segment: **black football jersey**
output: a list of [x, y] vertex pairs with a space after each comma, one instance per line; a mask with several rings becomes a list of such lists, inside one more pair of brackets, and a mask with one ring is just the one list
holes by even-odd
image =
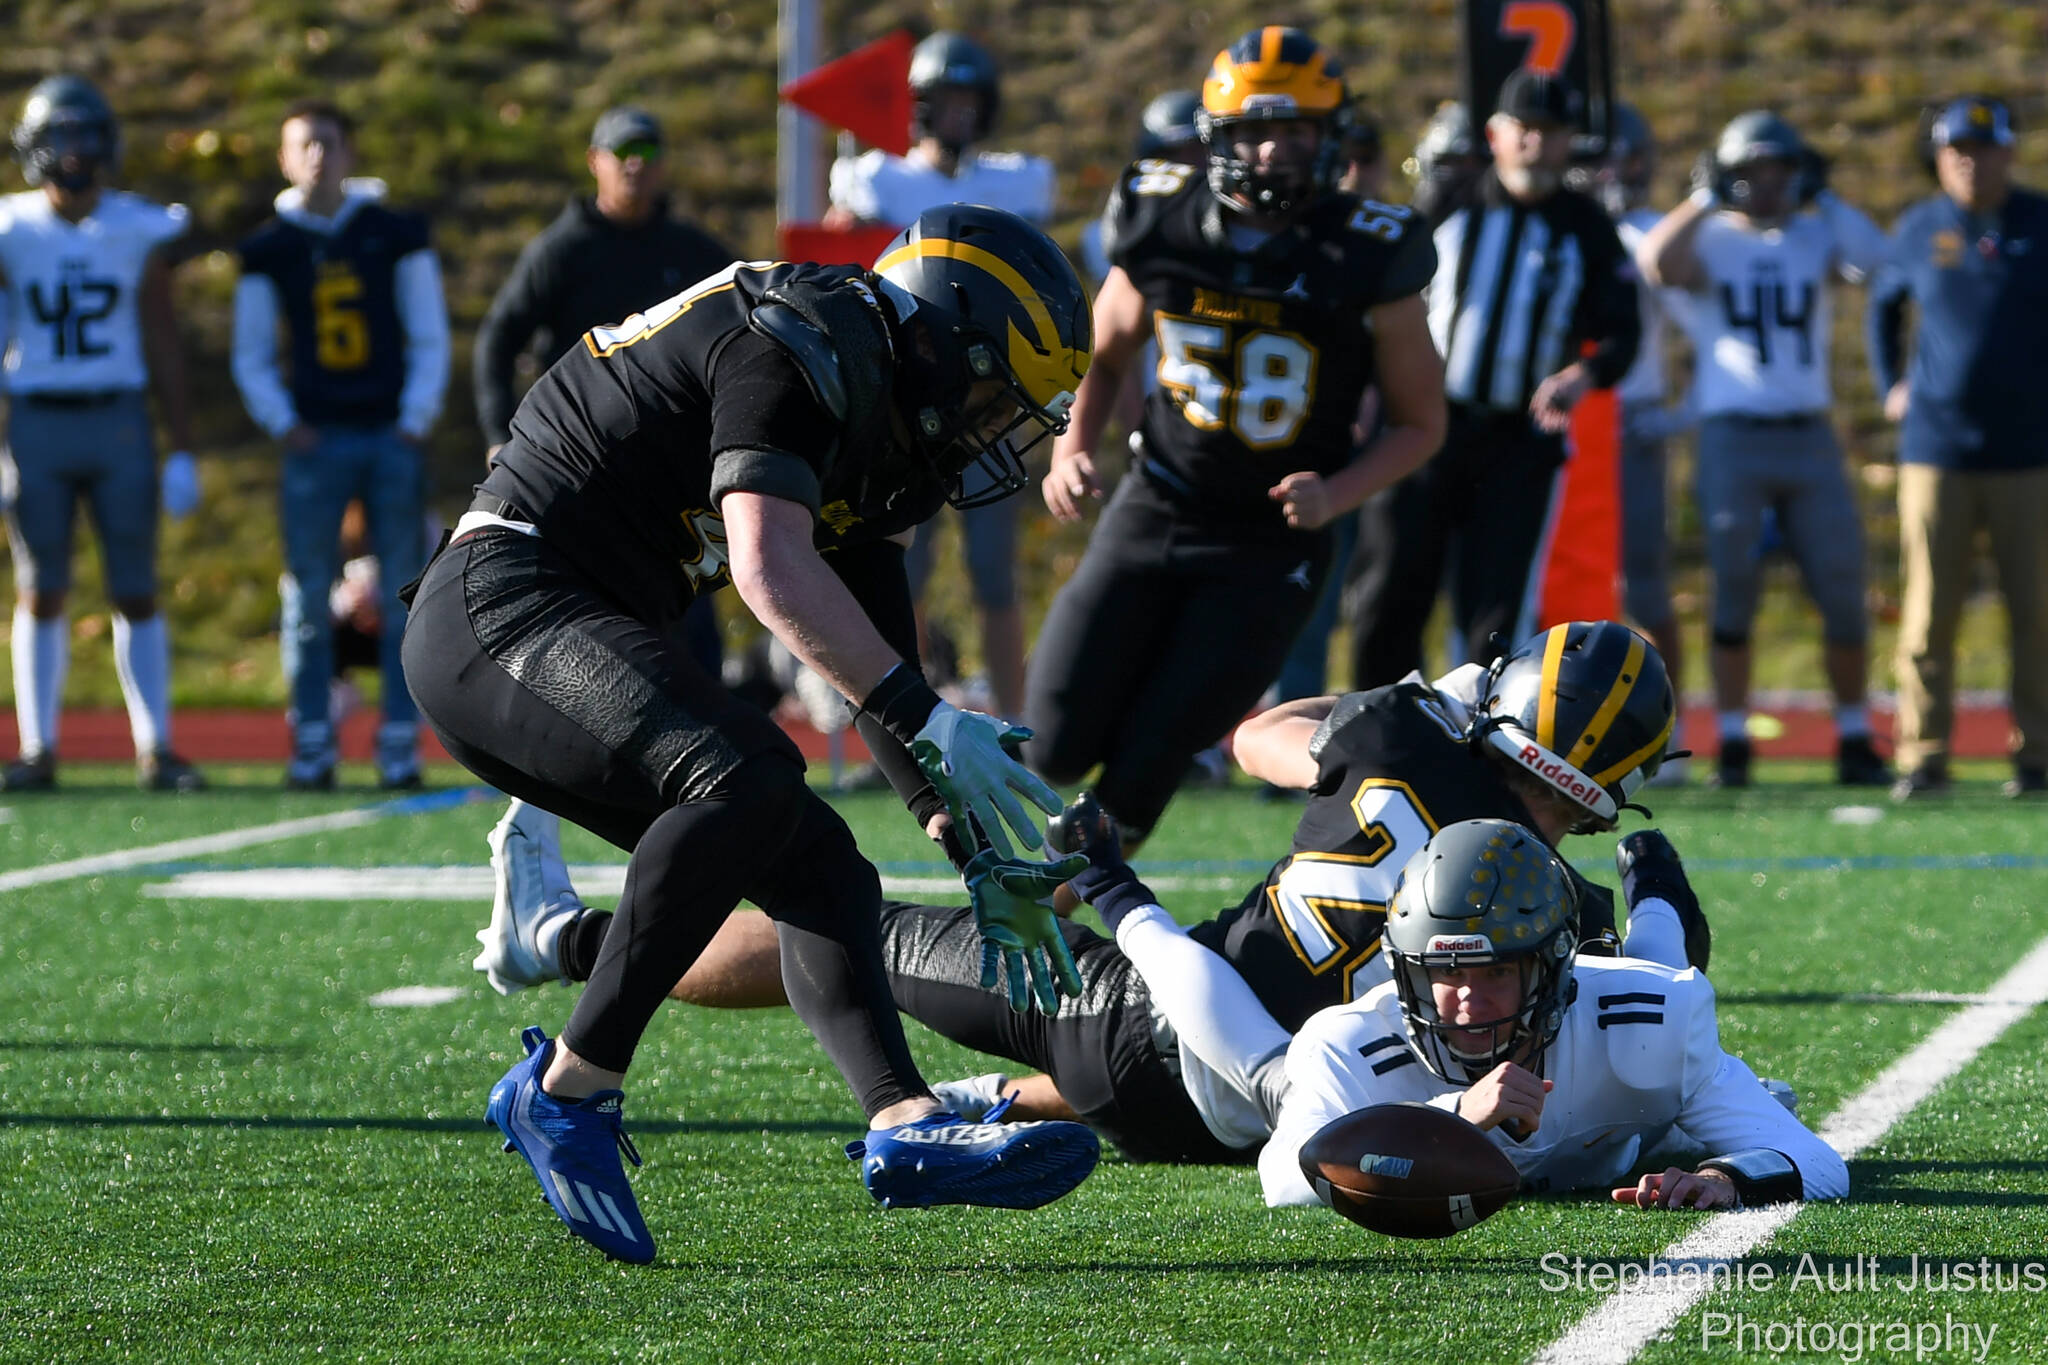
[[870, 542], [926, 521], [944, 503], [944, 488], [893, 442], [887, 421], [843, 419], [819, 396], [802, 363], [779, 343], [749, 328], [749, 319], [770, 288], [851, 291], [873, 316], [856, 307], [849, 335], [824, 338], [834, 354], [866, 356], [870, 388], [886, 393], [894, 372], [887, 309], [858, 269], [778, 263], [739, 263], [616, 325], [589, 330], [529, 391], [511, 421], [511, 436], [481, 488], [513, 504], [536, 524], [542, 537], [643, 620], [664, 621], [731, 580], [717, 499], [730, 490], [754, 491], [805, 503], [816, 515], [814, 542], [821, 551]]
[[1114, 191], [1104, 219], [1104, 250], [1146, 299], [1158, 347], [1157, 387], [1148, 399], [1142, 428], [1145, 455], [1160, 482], [1217, 520], [1284, 529], [1284, 515], [1265, 493], [1282, 475], [1298, 471], [1333, 472], [1353, 459], [1352, 425], [1376, 367], [1368, 310], [1420, 291], [1434, 275], [1436, 258], [1430, 233], [1410, 210], [1335, 194], [1323, 197], [1287, 228], [1247, 247], [1232, 239], [1244, 231], [1209, 189], [1201, 169], [1147, 159], [1130, 166]]
[[[1314, 740], [1319, 779], [1293, 836], [1292, 851], [1239, 906], [1189, 932], [1232, 964], [1276, 1020], [1292, 1033], [1317, 1010], [1356, 999], [1387, 976], [1380, 952], [1386, 905], [1405, 864], [1440, 827], [1473, 818], [1502, 818], [1530, 825], [1533, 817], [1494, 767], [1467, 744], [1429, 685], [1411, 681], [1344, 696]], [[1574, 877], [1582, 895], [1605, 893]]]

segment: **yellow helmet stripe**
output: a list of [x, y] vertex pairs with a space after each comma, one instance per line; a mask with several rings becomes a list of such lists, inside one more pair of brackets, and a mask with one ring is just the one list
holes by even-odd
[[1262, 30], [1259, 62], [1262, 66], [1274, 64], [1279, 61], [1282, 47], [1286, 33], [1285, 28], [1278, 26], [1268, 26]]
[[963, 261], [980, 269], [1000, 280], [1020, 301], [1038, 333], [1038, 346], [1042, 351], [1053, 352], [1059, 349], [1057, 331], [1041, 297], [1007, 261], [983, 249], [953, 239], [924, 238], [905, 245], [883, 257], [874, 267], [876, 273], [886, 276], [892, 268], [907, 261], [934, 256]]
[[[909, 261], [935, 256], [961, 261], [993, 276], [1015, 295], [1037, 334], [1035, 342], [1018, 334], [1012, 341], [1009, 358], [1012, 368], [1040, 403], [1049, 402], [1061, 392], [1073, 392], [1089, 365], [1089, 352], [1062, 346], [1056, 326], [1040, 295], [1009, 262], [986, 250], [958, 240], [942, 238], [921, 238], [885, 255], [873, 268], [885, 278], [892, 269]], [[1016, 340], [1031, 342], [1036, 351], [1029, 355], [1021, 353]]]
[[1662, 753], [1674, 732], [1676, 717], [1675, 711], [1656, 736], [1637, 751], [1624, 757], [1606, 769], [1588, 775], [1595, 782], [1603, 786], [1612, 783], [1628, 772], [1646, 762], [1652, 757]]
[[1569, 632], [1567, 627], [1559, 626], [1551, 629], [1546, 639], [1542, 671], [1537, 733], [1537, 742], [1544, 748], [1558, 753], [1560, 747], [1554, 740], [1556, 717], [1556, 686], [1562, 659]]
[[1642, 637], [1631, 632], [1629, 648], [1615, 681], [1601, 705], [1566, 755], [1567, 760], [1577, 765], [1597, 747], [1615, 716], [1625, 704], [1640, 678], [1645, 651], [1645, 643]]

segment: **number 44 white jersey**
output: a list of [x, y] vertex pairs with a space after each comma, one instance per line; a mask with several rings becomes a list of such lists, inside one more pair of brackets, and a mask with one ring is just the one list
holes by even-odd
[[[1836, 1198], [1848, 1192], [1844, 1161], [1765, 1090], [1748, 1066], [1720, 1047], [1712, 986], [1700, 973], [1637, 960], [1579, 958], [1575, 965], [1576, 995], [1559, 1036], [1545, 1055], [1540, 1073], [1554, 1082], [1536, 1131], [1520, 1141], [1498, 1126], [1487, 1134], [1512, 1160], [1526, 1190], [1602, 1188], [1625, 1183], [1644, 1155], [1672, 1136], [1687, 1139], [1715, 1155], [1762, 1147], [1784, 1153], [1799, 1168], [1807, 1198]], [[1318, 1202], [1298, 1166], [1299, 1148], [1330, 1120], [1371, 1105], [1415, 1100], [1454, 1112], [1463, 1089], [1433, 1076], [1409, 1047], [1395, 987], [1390, 981], [1359, 1001], [1321, 1011], [1297, 1035], [1286, 1056], [1287, 1085], [1278, 1123], [1258, 1162], [1269, 1205], [1304, 1205]]]
[[46, 392], [74, 393], [140, 389], [148, 382], [138, 300], [147, 258], [157, 246], [184, 233], [189, 216], [182, 205], [163, 206], [126, 191], [104, 190], [94, 211], [75, 225], [57, 214], [41, 189], [0, 198], [0, 270], [5, 270], [10, 331], [3, 367], [8, 392], [19, 395]]
[[1869, 217], [1830, 194], [1823, 194], [1814, 211], [1797, 214], [1780, 225], [1759, 230], [1730, 212], [1713, 213], [1699, 228], [1693, 246], [1709, 283], [1701, 291], [1667, 290], [1665, 300], [1671, 314], [1686, 333], [1696, 355], [1692, 409], [1704, 417], [1729, 414], [1772, 417], [1825, 413], [1832, 403], [1829, 370], [1831, 315], [1828, 285], [1832, 276], [1859, 283], [1884, 262], [1888, 244]]

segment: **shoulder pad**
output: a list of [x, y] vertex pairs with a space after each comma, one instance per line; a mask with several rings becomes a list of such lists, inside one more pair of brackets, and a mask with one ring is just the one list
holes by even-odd
[[1371, 694], [1367, 692], [1353, 692], [1342, 695], [1310, 739], [1308, 750], [1310, 758], [1319, 764], [1326, 749], [1338, 733], [1368, 709]]
[[856, 435], [885, 420], [893, 365], [893, 348], [878, 300], [869, 285], [854, 275], [800, 271], [768, 289], [749, 317], [749, 329], [777, 344], [796, 362], [820, 404]]
[[1687, 1040], [1694, 1004], [1689, 978], [1697, 974], [1660, 969], [1651, 964], [1631, 964], [1604, 971], [1588, 971], [1580, 964], [1579, 995], [1574, 1007], [1592, 1014], [1596, 1040], [1605, 1046], [1618, 1082], [1636, 1091], [1683, 1090]]
[[1142, 159], [1131, 164], [1115, 186], [1103, 217], [1103, 250], [1114, 265], [1124, 266], [1127, 253], [1158, 227], [1165, 215], [1166, 206], [1176, 201], [1192, 185], [1205, 185], [1205, 169], [1157, 159]]

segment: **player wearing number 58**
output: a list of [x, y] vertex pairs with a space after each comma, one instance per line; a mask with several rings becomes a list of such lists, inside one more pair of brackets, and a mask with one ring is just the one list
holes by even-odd
[[[303, 100], [287, 108], [280, 126], [279, 164], [290, 185], [276, 197], [276, 217], [243, 242], [235, 306], [233, 375], [253, 421], [284, 444], [280, 496], [285, 560], [280, 637], [294, 743], [285, 783], [296, 790], [331, 787], [336, 759], [334, 724], [328, 710], [334, 651], [327, 595], [341, 568], [340, 526], [348, 502], [363, 501], [381, 586], [383, 717], [376, 754], [379, 785], [393, 789], [418, 785], [417, 714], [405, 685], [398, 651], [406, 614], [397, 589], [415, 577], [424, 561], [426, 470], [421, 446], [441, 408], [449, 369], [449, 334], [439, 268], [424, 216], [385, 205], [382, 181], [348, 178], [354, 162], [352, 123], [340, 108], [324, 100]], [[285, 323], [280, 365], [279, 316]]]
[[[1330, 523], [1429, 458], [1443, 435], [1441, 376], [1420, 296], [1436, 261], [1427, 229], [1409, 210], [1356, 199], [1337, 190], [1346, 89], [1334, 58], [1304, 32], [1268, 26], [1246, 34], [1215, 58], [1196, 118], [1205, 153], [1199, 165], [1141, 158], [1122, 175], [1102, 223], [1109, 270], [1094, 307], [1097, 354], [1042, 488], [1049, 510], [1070, 521], [1102, 490], [1096, 452], [1128, 369], [1156, 334], [1159, 381], [1132, 442], [1134, 456], [1075, 573], [1051, 606], [1027, 674], [1028, 763], [1054, 781], [1073, 781], [1099, 765], [1098, 797], [1134, 842], [1153, 827], [1198, 751], [1217, 741], [1259, 698], [1318, 599], [1331, 554]], [[1361, 397], [1376, 382], [1387, 424], [1362, 452], [1353, 444]]]
[[[57, 718], [70, 647], [66, 606], [77, 506], [84, 501], [99, 539], [113, 615], [112, 643], [136, 748], [138, 778], [145, 789], [187, 791], [203, 785], [198, 772], [169, 750], [169, 634], [155, 602], [158, 502], [175, 517], [190, 514], [199, 499], [166, 245], [186, 232], [187, 210], [107, 186], [120, 160], [120, 129], [111, 108], [94, 85], [78, 76], [58, 74], [33, 87], [11, 137], [29, 190], [0, 199], [0, 328], [9, 411], [6, 454], [0, 458], [0, 504], [5, 510], [19, 594], [12, 626], [13, 667], [21, 749], [0, 777], [5, 792], [45, 790], [56, 784]], [[160, 473], [144, 385], [151, 387], [173, 448]]]

